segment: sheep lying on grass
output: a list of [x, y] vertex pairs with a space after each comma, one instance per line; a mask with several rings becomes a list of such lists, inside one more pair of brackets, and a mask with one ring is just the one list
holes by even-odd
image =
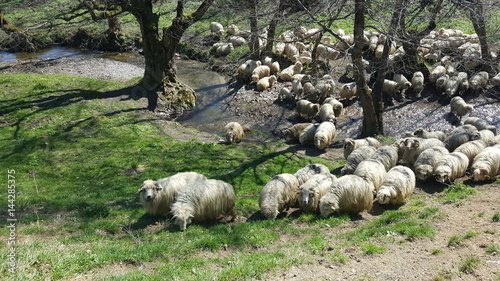
[[298, 200], [300, 208], [303, 212], [310, 213], [320, 213], [319, 206], [319, 202], [320, 198], [324, 196], [331, 188], [333, 183], [336, 179], [336, 177], [329, 173], [322, 173], [313, 175], [303, 184], [299, 186], [298, 193]]
[[471, 166], [471, 170], [474, 181], [482, 181], [495, 179], [496, 176], [500, 175], [500, 147], [498, 146], [486, 147], [483, 151], [482, 151], [475, 157]]
[[146, 210], [147, 213], [151, 215], [159, 215], [168, 214], [171, 209], [171, 204], [173, 204], [180, 189], [189, 184], [197, 181], [206, 180], [204, 175], [194, 172], [182, 172], [156, 181], [150, 180], [145, 180], [139, 189], [140, 203]]
[[395, 166], [387, 173], [381, 186], [377, 194], [376, 198], [379, 204], [403, 204], [406, 198], [407, 198], [414, 192], [415, 186], [416, 181], [414, 172], [409, 168], [404, 166]]
[[296, 171], [294, 175], [297, 179], [299, 183], [299, 185], [301, 185], [311, 178], [313, 175], [318, 174], [330, 174], [330, 171], [328, 167], [322, 164], [316, 163], [315, 163], [304, 167]]
[[198, 181], [184, 187], [179, 193], [175, 202], [172, 206], [171, 213], [181, 231], [185, 231], [188, 224], [192, 222], [203, 222], [218, 219], [227, 216], [234, 220], [236, 216], [235, 205], [236, 198], [233, 187], [229, 184], [221, 180], [209, 179], [210, 180]]
[[373, 204], [373, 185], [369, 182], [358, 176], [354, 175], [346, 175], [339, 178], [333, 183], [332, 187], [320, 200], [320, 212], [323, 217], [327, 217], [333, 213], [342, 212], [357, 214], [363, 211], [371, 209]]
[[414, 168], [417, 179], [424, 181], [431, 177], [434, 173], [434, 169], [439, 159], [443, 156], [450, 153], [447, 149], [443, 147], [435, 147], [433, 148], [429, 148], [423, 151], [418, 157], [414, 164]]
[[242, 140], [245, 134], [242, 126], [237, 122], [229, 122], [225, 127], [225, 138], [226, 142], [231, 143], [235, 142], [238, 143]]
[[279, 214], [281, 212], [297, 205], [297, 203], [299, 182], [294, 175], [286, 173], [278, 174], [268, 182], [264, 187], [259, 198], [259, 207], [263, 215], [268, 219], [275, 219]]
[[375, 154], [377, 149], [375, 147], [371, 146], [363, 146], [356, 149], [351, 153], [350, 153], [344, 166], [341, 170], [341, 175], [351, 174], [355, 171], [357, 167], [361, 162], [370, 158]]
[[467, 170], [469, 163], [469, 161], [466, 155], [460, 152], [452, 152], [452, 153], [442, 156], [438, 161], [434, 170], [434, 174], [437, 181], [443, 183], [453, 183], [455, 179], [464, 176]]

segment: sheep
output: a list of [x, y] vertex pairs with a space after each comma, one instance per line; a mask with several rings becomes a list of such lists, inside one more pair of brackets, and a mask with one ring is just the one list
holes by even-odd
[[450, 113], [454, 114], [457, 116], [459, 116], [460, 120], [464, 116], [471, 113], [473, 109], [474, 108], [472, 104], [467, 104], [463, 98], [459, 96], [456, 96], [451, 99], [450, 104]]
[[233, 187], [230, 184], [220, 180], [212, 179], [198, 181], [185, 186], [178, 194], [176, 201], [172, 206], [171, 213], [181, 231], [185, 231], [188, 224], [192, 222], [202, 222], [217, 219], [226, 216], [230, 216], [233, 221], [236, 217], [235, 204], [236, 198]]
[[304, 184], [307, 181], [314, 175], [317, 174], [330, 174], [330, 171], [328, 167], [322, 164], [318, 163], [314, 163], [309, 165], [308, 165], [298, 170], [293, 174], [297, 179], [300, 185]]
[[495, 135], [496, 133], [496, 128], [495, 126], [490, 124], [484, 120], [480, 118], [476, 117], [469, 117], [464, 121], [464, 125], [467, 124], [469, 124], [474, 126], [478, 129], [476, 130], [482, 130], [486, 129], [492, 131]]
[[251, 81], [254, 82], [258, 82], [259, 79], [270, 76], [270, 68], [266, 65], [260, 65], [253, 70], [251, 76]]
[[458, 93], [461, 94], [468, 90], [469, 88], [468, 74], [465, 72], [458, 72], [456, 76], [456, 78], [458, 81], [459, 82]]
[[446, 132], [448, 136], [448, 137], [452, 135], [464, 132], [471, 134], [479, 130], [473, 125], [469, 124], [465, 124], [455, 128], [448, 132]]
[[491, 79], [491, 84], [494, 86], [499, 86], [500, 84], [500, 73], [497, 74], [493, 77]]
[[375, 196], [380, 187], [387, 172], [383, 164], [379, 161], [370, 159], [360, 162], [353, 173], [353, 175], [359, 176], [368, 181], [372, 183], [373, 190], [372, 191]]
[[216, 35], [217, 36], [222, 37], [224, 33], [224, 29], [222, 25], [223, 24], [221, 24], [217, 22], [211, 22], [210, 25], [209, 29], [210, 29], [212, 35]]
[[283, 131], [283, 135], [286, 141], [289, 142], [297, 142], [299, 141], [299, 137], [303, 130], [309, 126], [314, 124], [312, 123], [297, 123], [299, 124], [295, 124], [288, 128], [287, 128]]
[[368, 137], [363, 139], [358, 139], [346, 138], [344, 141], [343, 150], [344, 148], [344, 158], [347, 159], [347, 158], [351, 152], [352, 152], [356, 149], [362, 146], [372, 146], [377, 149], [380, 147], [380, 142], [376, 139], [372, 137]]
[[261, 62], [257, 60], [258, 61], [252, 60], [247, 60], [247, 61], [239, 66], [237, 71], [237, 75], [238, 79], [243, 80], [245, 80], [249, 78], [252, 74], [253, 70], [257, 67], [261, 65]]
[[324, 104], [328, 103], [331, 104], [334, 112], [335, 117], [339, 117], [342, 113], [343, 108], [343, 104], [341, 102], [334, 98], [330, 97], [331, 98], [327, 98], [323, 101], [323, 105]]
[[319, 94], [319, 100], [323, 100], [332, 95], [334, 91], [335, 85], [335, 83], [333, 79], [330, 75], [324, 75], [323, 77], [316, 82], [315, 87], [318, 90]]
[[369, 158], [369, 159], [378, 161], [383, 164], [386, 171], [388, 171], [396, 165], [398, 161], [398, 151], [394, 146], [388, 145], [384, 145], [377, 149], [377, 150], [373, 156]]
[[488, 141], [488, 143], [491, 147], [492, 146], [499, 145], [500, 143], [500, 135], [496, 135], [498, 136], [495, 136], [491, 139]]
[[438, 78], [443, 75], [446, 74], [446, 70], [444, 66], [438, 65], [437, 67], [432, 70], [429, 76], [429, 81], [433, 83], [435, 83]]
[[388, 171], [380, 188], [376, 196], [376, 200], [380, 204], [385, 204], [398, 205], [403, 204], [406, 198], [407, 198], [414, 192], [416, 181], [414, 172], [410, 168], [403, 166], [396, 166]]
[[233, 46], [234, 47], [239, 47], [245, 45], [246, 42], [245, 38], [244, 38], [240, 36], [230, 36], [228, 39], [228, 40]]
[[445, 147], [444, 143], [438, 139], [431, 138], [429, 139], [415, 138], [411, 137], [404, 140], [405, 141], [406, 148], [402, 157], [402, 162], [411, 165], [413, 165], [416, 160], [422, 151], [428, 148], [438, 146]]
[[319, 124], [312, 124], [305, 128], [299, 136], [299, 143], [304, 146], [313, 146], [314, 144], [314, 136]]
[[299, 183], [297, 179], [294, 175], [287, 173], [283, 173], [277, 175], [267, 182], [260, 194], [259, 199], [259, 207], [261, 212], [267, 219], [271, 220], [276, 219], [280, 212], [281, 212], [297, 205], [298, 194], [297, 194]]
[[500, 147], [496, 146], [486, 148], [477, 155], [473, 160], [471, 167], [472, 176], [474, 181], [480, 181], [491, 180], [500, 174]]
[[301, 96], [303, 91], [303, 87], [301, 81], [297, 79], [293, 79], [292, 82], [292, 89], [293, 93], [296, 97], [300, 97]]
[[314, 86], [311, 82], [307, 82], [302, 84], [303, 90], [303, 98], [311, 101], [318, 102], [319, 100], [319, 92]]
[[270, 87], [275, 83], [277, 79], [275, 75], [270, 75], [272, 76], [264, 77], [257, 81], [256, 87], [258, 91], [262, 91]]
[[372, 195], [373, 186], [371, 183], [356, 175], [346, 175], [337, 179], [332, 185], [332, 187], [320, 200], [319, 208], [322, 217], [327, 217], [332, 214], [338, 212], [344, 212], [356, 214], [366, 210], [371, 210], [373, 203], [373, 193]]
[[279, 72], [280, 68], [279, 62], [275, 61], [276, 62], [273, 62], [271, 57], [266, 56], [263, 61], [263, 64], [269, 67], [271, 73], [275, 73]]
[[393, 81], [395, 81], [396, 82], [398, 86], [398, 90], [403, 94], [407, 89], [411, 87], [412, 84], [410, 83], [404, 75], [400, 74], [394, 74]]
[[434, 138], [444, 141], [446, 137], [446, 135], [444, 132], [440, 131], [436, 131], [430, 132], [423, 128], [418, 128], [413, 134], [414, 136], [425, 139], [430, 138]]
[[335, 125], [331, 122], [327, 121], [323, 121], [318, 127], [314, 135], [314, 145], [319, 149], [323, 150], [327, 148], [330, 144], [332, 144], [336, 136], [336, 130]]
[[434, 169], [436, 165], [438, 160], [443, 156], [450, 153], [447, 149], [443, 147], [434, 147], [426, 149], [419, 155], [414, 163], [414, 169], [417, 179], [424, 181], [431, 177], [434, 173]]
[[477, 89], [486, 87], [486, 86], [488, 82], [489, 76], [488, 72], [482, 71], [481, 71], [473, 75], [469, 80], [469, 84], [472, 89], [477, 90]]
[[348, 100], [349, 100], [353, 97], [357, 96], [357, 89], [355, 81], [350, 83], [347, 83], [342, 86], [339, 94], [341, 98]]
[[320, 214], [319, 206], [319, 202], [320, 198], [324, 196], [328, 192], [332, 186], [333, 182], [337, 179], [335, 176], [329, 173], [322, 173], [313, 175], [303, 184], [299, 186], [298, 192], [298, 198], [299, 206], [302, 211], [306, 213], [313, 213]]
[[204, 175], [194, 172], [181, 172], [183, 173], [178, 173], [169, 177], [163, 178], [156, 181], [150, 180], [145, 180], [139, 189], [139, 194], [140, 204], [145, 208], [147, 213], [151, 215], [159, 215], [168, 214], [171, 209], [171, 204], [174, 203], [176, 197], [180, 189], [189, 184], [196, 181], [206, 180], [207, 179]]
[[216, 50], [215, 51], [216, 56], [224, 56], [228, 54], [235, 49], [232, 43], [217, 43], [212, 47]]
[[424, 86], [424, 76], [422, 72], [420, 71], [418, 71], [414, 73], [411, 79], [411, 87], [418, 97], [420, 96], [423, 90]]
[[383, 85], [382, 88], [382, 92], [385, 93], [392, 94], [397, 93], [399, 92], [398, 83], [395, 81], [387, 79], [384, 79]]
[[471, 137], [470, 133], [464, 132], [460, 133], [459, 133], [451, 135], [446, 138], [444, 142], [445, 143], [445, 147], [451, 152], [461, 145], [471, 140]]
[[459, 78], [456, 76], [454, 76], [447, 80], [444, 87], [444, 94], [451, 98], [452, 97], [456, 95], [459, 89], [460, 85]]
[[296, 102], [296, 110], [299, 115], [304, 118], [309, 120], [315, 118], [319, 113], [320, 109], [320, 105], [318, 104], [313, 103], [307, 100], [302, 99]]
[[242, 126], [237, 122], [230, 122], [224, 127], [225, 131], [225, 139], [227, 143], [235, 143], [233, 142], [240, 143], [243, 138], [245, 134]]
[[444, 74], [442, 75], [436, 79], [435, 83], [435, 87], [440, 90], [444, 91], [444, 89], [448, 80], [449, 80], [449, 76], [448, 74]]
[[291, 65], [288, 67], [282, 70], [278, 75], [279, 79], [283, 81], [292, 81], [295, 74], [298, 74], [302, 72], [303, 65], [302, 64], [299, 60], [298, 62], [295, 62], [295, 64]]
[[485, 129], [484, 130], [473, 132], [471, 135], [471, 140], [482, 140], [488, 143], [495, 137], [494, 133], [492, 131]]
[[228, 34], [235, 36], [240, 34], [240, 30], [239, 30], [238, 26], [234, 25], [236, 24], [232, 24], [228, 26], [227, 31]]
[[293, 101], [295, 100], [295, 96], [293, 92], [289, 89], [285, 87], [284, 87], [279, 90], [278, 100], [281, 101]]
[[326, 104], [321, 105], [319, 115], [321, 121], [328, 121], [334, 123], [336, 122], [336, 118], [333, 107], [330, 103], [326, 103]]
[[341, 175], [351, 174], [355, 171], [357, 167], [361, 162], [370, 158], [375, 154], [377, 150], [375, 147], [371, 146], [361, 146], [350, 153], [346, 159], [346, 162], [341, 170]]
[[285, 45], [284, 49], [284, 53], [285, 57], [292, 61], [296, 61], [296, 57], [300, 54], [298, 49], [297, 48], [294, 44], [289, 44], [289, 43]]
[[444, 183], [453, 183], [455, 179], [464, 176], [467, 170], [469, 163], [469, 161], [466, 155], [460, 152], [452, 152], [441, 157], [438, 161], [434, 170], [434, 175], [437, 182]]
[[481, 140], [474, 140], [465, 143], [461, 145], [454, 150], [454, 152], [461, 152], [465, 154], [468, 158], [469, 159], [469, 163], [472, 164], [474, 157], [487, 147], [488, 147], [488, 145], [485, 141]]

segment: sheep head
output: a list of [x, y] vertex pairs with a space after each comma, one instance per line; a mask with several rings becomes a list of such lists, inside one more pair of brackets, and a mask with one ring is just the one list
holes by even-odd
[[346, 140], [345, 138], [344, 145], [344, 149], [349, 149], [353, 147], [355, 143], [356, 142], [352, 139], [348, 138]]
[[156, 194], [162, 190], [162, 188], [156, 181], [150, 180], [145, 180], [141, 186], [140, 185], [139, 192], [140, 194], [143, 199], [148, 202], [153, 201], [156, 196]]
[[473, 177], [474, 181], [478, 181], [489, 180], [490, 178], [488, 174], [488, 173], [487, 169], [483, 168], [477, 168], [473, 170]]
[[378, 191], [376, 198], [377, 199], [379, 204], [389, 204], [391, 198], [395, 198], [397, 194], [396, 193], [396, 189], [395, 191], [394, 187], [387, 187], [389, 188], [384, 188]]
[[172, 207], [172, 209], [171, 213], [173, 213], [175, 222], [179, 227], [181, 231], [185, 231], [187, 227], [187, 225], [191, 224], [192, 220], [194, 217], [192, 213], [192, 209], [187, 206], [174, 204]]
[[424, 130], [423, 128], [419, 128], [412, 134], [415, 136], [419, 137], [423, 135], [424, 131]]
[[422, 166], [418, 166], [415, 171], [416, 176], [419, 180], [424, 181], [426, 180], [432, 175], [433, 171], [433, 167], [430, 165], [420, 165]]
[[299, 197], [299, 201], [300, 205], [304, 205], [308, 204], [314, 199], [314, 195], [315, 195], [313, 190], [303, 189], [304, 188], [299, 188], [299, 189], [297, 192], [297, 193]]
[[451, 182], [450, 178], [451, 172], [451, 168], [447, 166], [440, 166], [442, 167], [438, 167], [434, 173], [436, 180], [437, 181], [443, 183]]
[[339, 209], [339, 207], [338, 202], [330, 202], [327, 204], [320, 204], [320, 210], [321, 216], [325, 218], [338, 211]]

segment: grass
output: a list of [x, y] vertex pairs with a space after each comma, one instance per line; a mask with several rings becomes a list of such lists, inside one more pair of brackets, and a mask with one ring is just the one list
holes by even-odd
[[453, 184], [448, 186], [444, 191], [444, 196], [439, 199], [445, 202], [443, 203], [450, 204], [461, 204], [461, 200], [467, 198], [468, 196], [476, 194], [476, 190], [469, 186], [462, 183], [455, 183]]
[[480, 234], [479, 233], [473, 232], [469, 232], [464, 235], [455, 235], [451, 237], [450, 238], [448, 242], [448, 247], [451, 247], [460, 245], [461, 243], [462, 242], [466, 240], [476, 236]]
[[491, 244], [486, 247], [485, 252], [490, 255], [496, 255], [500, 254], [500, 244]]
[[463, 273], [470, 274], [474, 273], [475, 270], [478, 265], [482, 263], [480, 259], [476, 257], [468, 257], [464, 259], [459, 266], [459, 271]]

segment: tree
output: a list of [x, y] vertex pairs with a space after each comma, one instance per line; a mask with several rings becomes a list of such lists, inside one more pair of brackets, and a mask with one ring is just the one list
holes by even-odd
[[191, 25], [200, 20], [207, 10], [213, 4], [214, 0], [204, 0], [192, 13], [186, 13], [184, 0], [177, 0], [176, 14], [169, 27], [159, 28], [160, 15], [154, 11], [154, 4], [163, 2], [159, 0], [79, 0], [86, 7], [96, 20], [109, 18], [127, 12], [133, 15], [139, 24], [141, 32], [143, 45], [143, 52], [145, 59], [145, 71], [140, 87], [136, 87], [134, 91], [146, 94], [148, 101], [148, 109], [152, 111], [166, 111], [190, 109], [194, 107], [196, 102], [196, 97], [193, 89], [182, 83], [177, 81], [174, 57], [177, 47], [183, 34]]

